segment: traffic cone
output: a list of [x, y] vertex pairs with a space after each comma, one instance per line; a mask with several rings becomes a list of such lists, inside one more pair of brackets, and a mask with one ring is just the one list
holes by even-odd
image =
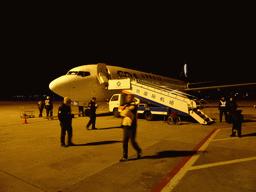
[[28, 124], [26, 118], [26, 117], [25, 115], [23, 124]]

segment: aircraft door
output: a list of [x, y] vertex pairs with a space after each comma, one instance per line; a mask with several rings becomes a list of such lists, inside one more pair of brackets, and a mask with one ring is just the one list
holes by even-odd
[[100, 85], [101, 84], [105, 83], [106, 86], [108, 83], [107, 71], [106, 64], [104, 63], [98, 63], [97, 68], [97, 77], [99, 81]]

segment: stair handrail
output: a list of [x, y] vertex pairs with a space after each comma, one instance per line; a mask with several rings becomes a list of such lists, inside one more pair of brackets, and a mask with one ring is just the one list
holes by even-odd
[[205, 105], [201, 102], [203, 101], [208, 105], [209, 105], [211, 109], [211, 113], [210, 118], [212, 118], [212, 105], [207, 101], [204, 99], [202, 99], [198, 102], [200, 102], [200, 107], [202, 103], [204, 108], [204, 112], [206, 115], [205, 110]]
[[[161, 91], [161, 94], [164, 94], [168, 95], [170, 97], [174, 97], [170, 95], [170, 93], [177, 96], [175, 98], [186, 103], [187, 104], [187, 108], [190, 109], [190, 108], [193, 109], [194, 107], [194, 102], [191, 101], [195, 100], [197, 101], [196, 104], [199, 103], [199, 99], [196, 97], [180, 91], [174, 89], [163, 87], [153, 84], [146, 82], [141, 81], [137, 79], [133, 80], [134, 79], [130, 79], [134, 82], [136, 82], [136, 86], [144, 87], [145, 86], [152, 88], [155, 91]], [[178, 95], [184, 99], [177, 98]], [[191, 99], [192, 96], [195, 99]], [[163, 92], [164, 90], [164, 93]], [[195, 107], [196, 109], [196, 106]]]
[[[138, 79], [135, 79], [136, 82], [153, 88], [156, 89], [167, 92], [169, 92], [178, 96], [184, 97], [185, 98], [192, 99], [192, 98], [197, 100], [198, 101], [200, 100], [196, 97], [192, 95], [188, 94], [184, 92], [182, 92], [178, 90], [172, 89], [167, 87], [163, 87], [160, 85], [156, 85], [148, 82], [144, 82]], [[131, 80], [135, 81], [132, 79], [131, 79]]]

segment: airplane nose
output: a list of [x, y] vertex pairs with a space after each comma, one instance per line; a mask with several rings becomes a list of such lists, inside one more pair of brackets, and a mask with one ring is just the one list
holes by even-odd
[[68, 87], [69, 89], [67, 78], [64, 76], [62, 76], [52, 81], [49, 85], [50, 90], [57, 94], [61, 96], [65, 96], [68, 92]]

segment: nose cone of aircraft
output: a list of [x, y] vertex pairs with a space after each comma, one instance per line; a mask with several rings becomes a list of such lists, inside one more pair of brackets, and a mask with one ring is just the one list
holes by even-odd
[[50, 90], [57, 94], [61, 96], [65, 96], [67, 95], [69, 86], [68, 85], [68, 78], [65, 77], [67, 76], [62, 76], [52, 81], [49, 85]]

